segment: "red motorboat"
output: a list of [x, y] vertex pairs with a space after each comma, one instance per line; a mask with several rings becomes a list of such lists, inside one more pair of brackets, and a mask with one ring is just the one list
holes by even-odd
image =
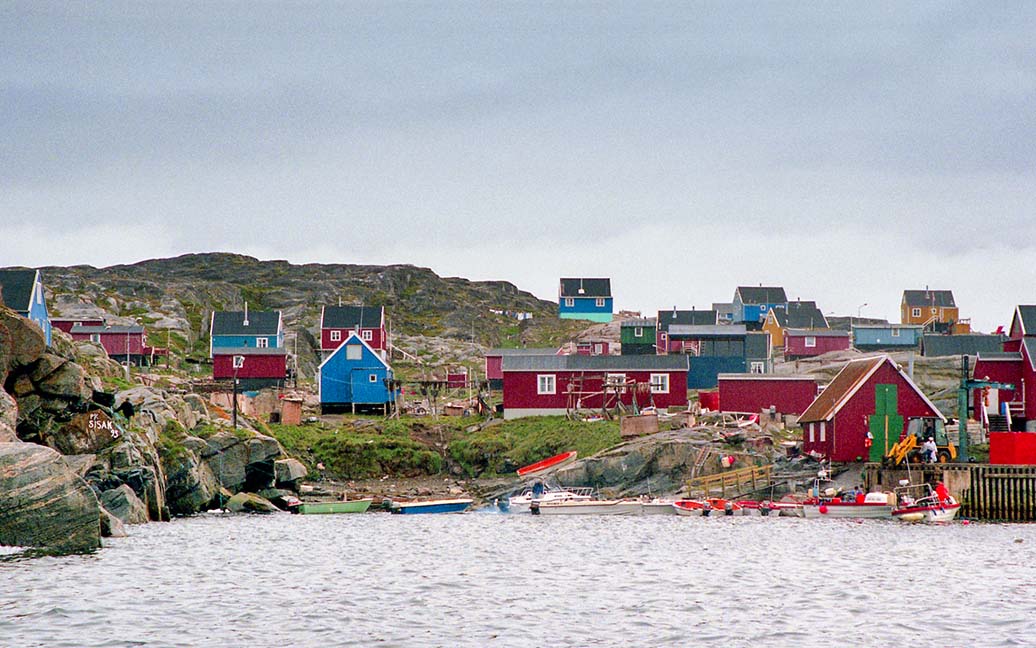
[[526, 478], [532, 477], [567, 464], [573, 462], [577, 457], [577, 451], [573, 450], [565, 453], [559, 454], [535, 463], [522, 467], [517, 470], [517, 474], [521, 477]]

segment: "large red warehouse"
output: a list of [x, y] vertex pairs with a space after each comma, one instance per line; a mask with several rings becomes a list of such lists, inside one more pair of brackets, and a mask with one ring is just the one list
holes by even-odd
[[834, 461], [846, 462], [866, 460], [880, 461], [889, 448], [899, 439], [910, 418], [945, 418], [899, 366], [892, 362], [887, 355], [850, 361], [799, 418], [799, 423], [803, 428], [803, 450], [824, 456]]
[[751, 374], [719, 374], [718, 381], [720, 410], [725, 412], [746, 413], [756, 413], [774, 407], [777, 414], [786, 414], [801, 415], [817, 397], [817, 384], [814, 377], [795, 375]]

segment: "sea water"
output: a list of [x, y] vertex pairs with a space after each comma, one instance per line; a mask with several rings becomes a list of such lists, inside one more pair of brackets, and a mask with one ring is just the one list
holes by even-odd
[[317, 516], [209, 514], [183, 520], [128, 527], [131, 537], [105, 540], [105, 547], [92, 555], [12, 559], [8, 551], [0, 562], [0, 647], [185, 646], [1029, 646], [1036, 636], [1036, 526], [956, 523], [934, 526], [898, 522], [749, 517], [542, 517], [470, 511], [449, 515], [396, 516], [380, 513]]

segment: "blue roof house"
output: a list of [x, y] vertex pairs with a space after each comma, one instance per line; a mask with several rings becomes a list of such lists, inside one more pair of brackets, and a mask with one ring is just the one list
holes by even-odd
[[610, 279], [604, 278], [561, 278], [559, 289], [559, 318], [564, 319], [578, 319], [606, 323], [611, 322], [613, 314], [613, 298], [611, 292]]
[[11, 269], [9, 270], [0, 270], [0, 302], [35, 323], [43, 330], [48, 347], [52, 341], [50, 321], [41, 274], [39, 270], [27, 269]]
[[379, 353], [352, 330], [346, 340], [319, 365], [317, 380], [322, 413], [349, 412], [378, 410], [387, 415], [398, 393], [390, 384], [394, 377], [392, 369]]

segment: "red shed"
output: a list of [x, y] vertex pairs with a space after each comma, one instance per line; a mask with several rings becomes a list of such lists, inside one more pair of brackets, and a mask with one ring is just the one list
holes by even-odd
[[821, 355], [828, 352], [848, 350], [851, 346], [851, 337], [849, 331], [839, 331], [827, 329], [786, 329], [784, 337], [785, 346], [784, 351], [785, 358], [790, 360]]
[[610, 351], [609, 342], [602, 340], [585, 340], [576, 342], [576, 354], [581, 355], [608, 355]]
[[213, 376], [215, 380], [232, 380], [236, 371], [233, 366], [233, 358], [240, 355], [244, 359], [236, 373], [240, 388], [248, 390], [271, 386], [283, 385], [287, 372], [287, 359], [286, 350], [282, 348], [267, 348], [245, 347], [241, 348], [213, 348]]
[[[662, 408], [687, 406], [687, 383], [688, 357], [683, 355], [661, 356], [640, 355], [628, 356], [505, 356], [503, 362], [503, 402], [505, 419], [541, 415], [564, 415], [570, 406], [585, 409], [595, 409], [614, 406], [617, 398], [626, 406], [631, 406], [634, 396], [639, 407], [651, 405]], [[611, 388], [607, 397], [603, 395], [606, 383], [626, 387], [617, 393]]]
[[817, 397], [817, 382], [813, 377], [797, 375], [751, 374], [719, 374], [718, 381], [720, 410], [725, 412], [748, 413], [756, 413], [774, 406], [777, 413], [801, 415]]
[[909, 377], [886, 355], [850, 361], [798, 419], [803, 429], [803, 449], [829, 458], [834, 461], [847, 462], [864, 460], [879, 461], [885, 453], [900, 437], [910, 418], [945, 418]]

